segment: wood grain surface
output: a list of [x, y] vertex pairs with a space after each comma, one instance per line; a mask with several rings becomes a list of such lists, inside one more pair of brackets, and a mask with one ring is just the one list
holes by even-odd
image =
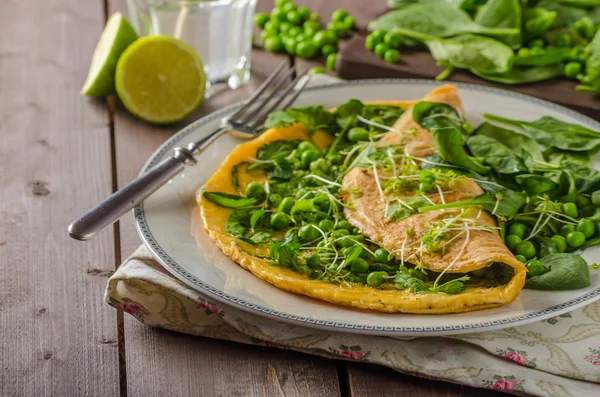
[[71, 0], [33, 1], [35, 0], [1, 1], [0, 9], [0, 190], [0, 396], [69, 396], [118, 395], [118, 369], [116, 312], [102, 301], [107, 277], [115, 268], [114, 239], [110, 230], [86, 244], [69, 239], [66, 229], [69, 221], [111, 193], [111, 164], [108, 119], [104, 102], [80, 98], [79, 91], [85, 78], [93, 50], [104, 23], [102, 3]]

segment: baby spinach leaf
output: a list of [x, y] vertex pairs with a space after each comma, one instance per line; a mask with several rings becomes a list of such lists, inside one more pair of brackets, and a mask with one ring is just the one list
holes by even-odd
[[589, 51], [589, 56], [586, 62], [585, 70], [588, 78], [594, 83], [588, 86], [579, 87], [578, 85], [578, 90], [582, 90], [583, 87], [587, 87], [586, 91], [600, 93], [600, 31], [595, 34], [593, 39], [590, 43], [586, 48], [587, 51]]
[[496, 172], [504, 174], [515, 174], [526, 170], [520, 158], [513, 153], [509, 148], [495, 139], [484, 135], [475, 135], [468, 138], [467, 145], [472, 154], [479, 158], [483, 158], [485, 163], [492, 167]]
[[516, 66], [544, 66], [551, 65], [564, 62], [569, 59], [571, 52], [571, 48], [555, 48], [553, 49], [549, 49], [540, 54], [519, 55], [514, 58], [513, 65]]
[[532, 156], [534, 160], [543, 161], [544, 157], [536, 141], [531, 138], [523, 134], [492, 124], [488, 122], [484, 122], [475, 130], [474, 135], [483, 135], [494, 139], [500, 142], [507, 147], [518, 156], [523, 156], [525, 150]]
[[297, 235], [295, 233], [291, 233], [285, 240], [278, 241], [272, 245], [271, 250], [271, 255], [281, 266], [291, 268], [295, 268], [297, 263], [297, 257], [299, 250], [300, 246]]
[[578, 152], [568, 151], [557, 149], [553, 147], [549, 147], [544, 153], [544, 157], [548, 163], [553, 164], [559, 166], [565, 166], [569, 164], [579, 164], [591, 168], [592, 164], [589, 152]]
[[540, 259], [544, 266], [551, 270], [539, 276], [535, 276], [527, 279], [525, 284], [525, 288], [550, 291], [571, 290], [588, 287], [591, 285], [588, 265], [584, 259], [577, 255], [566, 253], [556, 253], [545, 256]]
[[577, 163], [567, 163], [562, 167], [571, 174], [575, 180], [576, 189], [579, 193], [586, 194], [590, 194], [595, 191], [600, 189], [600, 172], [596, 170]]
[[550, 11], [554, 11], [558, 14], [551, 28], [560, 28], [573, 26], [575, 22], [586, 16], [590, 17], [594, 22], [596, 24], [600, 23], [600, 9], [593, 9], [587, 10], [563, 4], [555, 0], [542, 0], [536, 5]]
[[385, 217], [389, 218], [395, 221], [399, 221], [408, 218], [412, 213], [412, 211], [402, 204], [398, 203], [395, 203], [388, 206], [385, 212]]
[[551, 65], [532, 67], [526, 68], [514, 67], [509, 71], [500, 74], [484, 73], [477, 69], [473, 68], [470, 71], [483, 79], [504, 84], [518, 84], [538, 82], [561, 76], [564, 74], [563, 67], [560, 63]]
[[504, 189], [495, 193], [487, 192], [468, 200], [428, 206], [422, 207], [417, 210], [421, 213], [436, 210], [452, 208], [458, 208], [472, 206], [481, 206], [487, 211], [495, 215], [506, 218], [512, 218], [525, 204], [528, 196], [523, 192], [516, 192], [508, 189]]
[[413, 106], [413, 117], [415, 121], [423, 127], [427, 129], [438, 127], [441, 125], [449, 125], [459, 129], [463, 122], [463, 120], [456, 109], [449, 105], [444, 103], [422, 101]]
[[532, 8], [525, 8], [523, 11], [524, 22], [522, 35], [525, 43], [541, 36], [551, 28], [558, 15], [556, 11], [550, 11], [541, 7], [534, 7]]
[[561, 121], [549, 116], [544, 116], [537, 120], [531, 122], [527, 121], [514, 120], [495, 115], [484, 113], [483, 116], [487, 119], [514, 126], [521, 128], [540, 144], [547, 146], [553, 146], [563, 150], [580, 151], [584, 151], [597, 150], [600, 146], [600, 134], [592, 130], [582, 126]]
[[327, 128], [333, 120], [333, 116], [329, 111], [325, 110], [323, 106], [308, 106], [310, 107], [290, 108], [286, 110], [277, 111], [270, 113], [264, 124], [265, 128], [269, 128], [288, 127], [297, 122], [304, 124], [307, 130], [311, 134], [320, 128]]
[[226, 232], [237, 238], [243, 237], [245, 233], [248, 229], [250, 225], [250, 217], [251, 209], [237, 209], [231, 213], [226, 222]]
[[559, 188], [559, 184], [553, 181], [549, 178], [540, 175], [532, 174], [523, 174], [515, 176], [517, 182], [529, 196], [534, 196], [541, 195]]
[[495, 28], [482, 26], [472, 20], [468, 14], [462, 10], [449, 4], [443, 3], [424, 3], [420, 4], [409, 5], [400, 9], [393, 10], [371, 21], [368, 26], [369, 31], [380, 29], [388, 31], [400, 29], [411, 31], [434, 37], [447, 37], [454, 36], [461, 33], [477, 33], [487, 35], [513, 35], [520, 30], [513, 28]]
[[249, 206], [257, 202], [257, 198], [248, 198], [226, 193], [216, 192], [211, 192], [203, 191], [202, 193], [205, 198], [214, 203], [224, 207], [231, 208], [240, 208]]
[[295, 150], [302, 141], [303, 140], [277, 140], [268, 142], [260, 146], [257, 151], [256, 157], [260, 160], [271, 160], [276, 158], [280, 158], [288, 156], [293, 150]]
[[494, 36], [496, 39], [514, 48], [519, 48], [521, 44], [522, 9], [520, 0], [489, 0], [476, 12], [475, 22], [483, 26], [495, 28], [513, 28], [517, 30], [513, 35], [502, 35]]
[[258, 221], [266, 212], [264, 209], [258, 209], [254, 211], [253, 211], [250, 218], [250, 227], [254, 230]]
[[260, 231], [258, 232], [253, 234], [252, 236], [247, 239], [242, 239], [244, 240], [251, 243], [252, 244], [262, 244], [268, 242], [271, 238], [273, 234], [273, 231]]
[[337, 107], [334, 113], [335, 121], [343, 130], [357, 121], [356, 116], [360, 114], [364, 108], [364, 104], [358, 100], [353, 99]]
[[556, 242], [552, 238], [546, 237], [542, 237], [538, 236], [530, 240], [536, 249], [536, 257], [539, 259], [547, 256], [553, 254], [558, 253], [558, 248]]
[[449, 294], [456, 294], [462, 292], [465, 288], [464, 283], [470, 280], [470, 277], [465, 275], [459, 278], [454, 279], [449, 281], [430, 289], [433, 292], [443, 292]]
[[398, 119], [402, 115], [404, 111], [401, 107], [396, 106], [376, 105], [365, 105], [362, 110], [361, 116], [368, 120], [370, 120], [376, 117], [380, 118], [383, 124], [387, 126], [392, 126]]
[[283, 158], [276, 158], [274, 161], [273, 166], [266, 168], [266, 172], [268, 176], [274, 178], [278, 179], [287, 180], [291, 179], [293, 175], [293, 169], [291, 163], [287, 160]]

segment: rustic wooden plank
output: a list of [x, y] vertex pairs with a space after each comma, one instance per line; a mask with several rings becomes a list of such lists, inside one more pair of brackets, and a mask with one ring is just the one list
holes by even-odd
[[3, 1], [0, 16], [0, 189], [0, 396], [31, 396], [118, 395], [118, 362], [115, 314], [102, 300], [108, 274], [114, 269], [114, 238], [111, 230], [86, 243], [76, 242], [68, 237], [66, 227], [72, 219], [111, 193], [110, 137], [105, 102], [81, 98], [78, 92], [84, 81], [95, 44], [104, 23], [103, 4], [98, 1], [58, 0], [50, 1], [21, 0]]

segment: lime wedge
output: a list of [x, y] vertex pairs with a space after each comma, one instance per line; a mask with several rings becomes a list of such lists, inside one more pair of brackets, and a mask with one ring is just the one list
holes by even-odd
[[195, 110], [203, 102], [206, 83], [206, 77], [202, 62], [194, 49], [182, 41], [168, 36], [148, 36], [138, 40], [123, 53], [117, 64], [116, 77], [116, 88], [120, 99], [129, 111], [140, 118], [155, 123], [164, 124], [179, 121]]
[[117, 12], [110, 17], [106, 24], [95, 49], [86, 81], [81, 91], [81, 95], [94, 96], [108, 96], [116, 93], [115, 86], [115, 72], [118, 59], [128, 46], [132, 44], [138, 37], [135, 31], [122, 14]]

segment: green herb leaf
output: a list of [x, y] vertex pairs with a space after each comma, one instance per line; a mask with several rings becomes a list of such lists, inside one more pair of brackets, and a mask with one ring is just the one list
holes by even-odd
[[485, 163], [491, 166], [496, 172], [504, 174], [513, 174], [525, 171], [525, 167], [520, 158], [513, 153], [509, 148], [495, 139], [484, 135], [475, 135], [468, 138], [467, 145], [472, 154], [479, 158], [483, 158]]
[[532, 8], [524, 8], [523, 13], [524, 23], [522, 35], [525, 42], [527, 42], [542, 36], [547, 31], [548, 31], [555, 21], [558, 15], [556, 11], [550, 11], [541, 7], [534, 7]]
[[394, 106], [374, 105], [365, 105], [362, 110], [361, 116], [368, 120], [371, 120], [376, 117], [381, 119], [383, 125], [392, 126], [398, 119], [402, 115], [404, 111], [401, 107]]
[[335, 120], [338, 125], [343, 129], [344, 129], [353, 124], [357, 121], [356, 116], [360, 114], [364, 107], [363, 103], [355, 99], [351, 99], [351, 100], [337, 107], [334, 113]]
[[278, 179], [287, 180], [291, 179], [293, 175], [293, 169], [291, 163], [287, 160], [283, 158], [276, 158], [273, 164], [273, 168], [269, 167], [266, 172], [269, 177]]
[[550, 179], [541, 175], [529, 174], [521, 174], [516, 177], [517, 183], [526, 191], [529, 196], [534, 196], [541, 195], [545, 193], [558, 189], [560, 185]]
[[314, 201], [311, 199], [301, 199], [303, 200], [296, 201], [290, 212], [291, 216], [299, 212], [317, 212], [320, 210], [314, 205]]
[[250, 214], [251, 210], [247, 209], [237, 209], [231, 213], [226, 222], [226, 232], [230, 234], [235, 237], [244, 237], [245, 232], [249, 229], [250, 225], [249, 222]]
[[331, 113], [325, 110], [323, 106], [308, 106], [310, 107], [290, 108], [286, 110], [278, 111], [270, 113], [265, 122], [265, 128], [290, 127], [293, 123], [298, 122], [304, 124], [309, 134], [314, 133], [317, 129], [326, 128], [332, 123], [333, 117]]
[[475, 22], [482, 26], [494, 28], [512, 28], [517, 31], [511, 35], [499, 35], [493, 36], [498, 40], [514, 48], [519, 48], [521, 45], [522, 7], [519, 0], [489, 0], [476, 12]]
[[564, 73], [562, 64], [552, 64], [554, 65], [541, 66], [524, 68], [514, 67], [508, 72], [498, 74], [486, 73], [474, 68], [469, 70], [473, 73], [482, 78], [487, 80], [504, 84], [519, 84], [530, 83], [548, 80], [556, 77], [563, 76]]
[[291, 268], [295, 268], [297, 264], [297, 258], [300, 246], [297, 235], [295, 233], [291, 233], [285, 240], [279, 241], [274, 244], [271, 249], [271, 255], [281, 266]]
[[417, 210], [421, 213], [435, 210], [451, 208], [456, 208], [472, 206], [481, 206], [487, 211], [493, 214], [501, 217], [510, 218], [514, 217], [527, 201], [527, 195], [523, 192], [517, 192], [507, 189], [494, 193], [487, 192], [468, 200], [422, 207]]
[[470, 277], [465, 275], [459, 278], [451, 280], [440, 285], [434, 288], [431, 288], [432, 292], [443, 292], [449, 294], [456, 294], [461, 292], [465, 289], [464, 282], [470, 281]]
[[256, 157], [260, 160], [272, 160], [276, 158], [280, 158], [288, 156], [291, 152], [295, 150], [302, 141], [303, 140], [274, 140], [266, 143], [260, 146], [257, 151]]
[[497, 126], [488, 122], [484, 122], [475, 130], [474, 135], [484, 135], [498, 141], [507, 147], [518, 156], [524, 157], [524, 151], [526, 151], [532, 156], [534, 160], [540, 161], [544, 161], [544, 157], [536, 141], [531, 138], [523, 134]]
[[412, 213], [412, 211], [402, 204], [398, 203], [395, 203], [388, 206], [385, 212], [385, 217], [389, 218], [395, 221], [399, 221], [408, 218]]
[[527, 279], [525, 284], [525, 288], [553, 291], [578, 289], [588, 287], [591, 285], [588, 265], [584, 259], [577, 255], [565, 253], [549, 254], [540, 260], [549, 271], [539, 276], [535, 276]]
[[253, 211], [250, 218], [250, 227], [254, 230], [258, 221], [266, 212], [264, 209], [260, 209]]
[[231, 208], [240, 208], [250, 206], [256, 203], [258, 199], [254, 198], [247, 198], [231, 194], [218, 192], [209, 192], [203, 191], [202, 193], [205, 198], [214, 203], [224, 207]]

